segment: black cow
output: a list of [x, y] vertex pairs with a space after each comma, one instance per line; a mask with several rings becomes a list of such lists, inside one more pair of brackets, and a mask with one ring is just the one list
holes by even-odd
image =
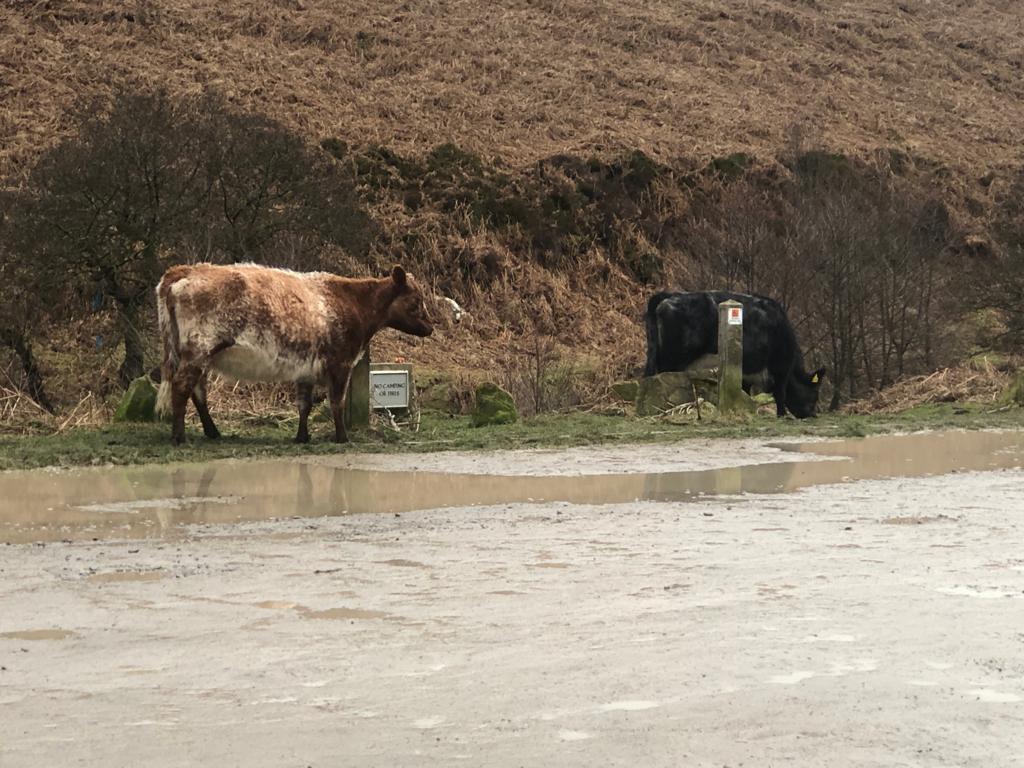
[[804, 370], [802, 356], [792, 327], [781, 305], [771, 298], [718, 291], [685, 293], [658, 292], [649, 299], [645, 319], [647, 346], [646, 377], [668, 371], [682, 371], [703, 355], [718, 352], [718, 303], [733, 299], [743, 304], [743, 375], [748, 378], [766, 370], [772, 380], [771, 388], [779, 417], [784, 416], [787, 409], [799, 419], [816, 416], [819, 386], [825, 372], [824, 367], [809, 375]]

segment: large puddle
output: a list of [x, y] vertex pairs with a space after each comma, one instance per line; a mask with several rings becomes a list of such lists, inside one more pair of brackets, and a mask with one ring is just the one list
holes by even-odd
[[[943, 474], [952, 472], [1019, 468], [1024, 462], [1024, 432], [947, 432], [777, 446], [794, 454], [792, 461], [709, 470], [581, 476], [498, 476], [428, 472], [384, 472], [335, 468], [291, 459], [88, 469], [69, 471], [29, 471], [0, 473], [0, 542], [20, 543], [40, 541], [181, 536], [184, 525], [383, 512], [391, 513], [443, 507], [550, 501], [596, 504], [641, 500], [680, 501], [700, 496], [786, 492], [810, 486], [866, 479]], [[691, 450], [683, 443], [664, 450]], [[819, 460], [823, 457], [842, 457], [846, 460]]]

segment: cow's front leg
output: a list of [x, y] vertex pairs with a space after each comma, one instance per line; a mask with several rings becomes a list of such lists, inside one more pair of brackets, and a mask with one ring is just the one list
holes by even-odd
[[310, 442], [310, 437], [308, 429], [308, 417], [313, 405], [313, 384], [297, 383], [296, 388], [297, 398], [299, 413], [299, 420], [298, 431], [294, 442], [303, 444]]
[[344, 421], [345, 402], [351, 370], [351, 366], [340, 366], [330, 376], [328, 384], [330, 405], [335, 427], [335, 442], [340, 443], [348, 442], [347, 432]]
[[782, 418], [786, 416], [787, 381], [782, 379], [781, 382], [777, 381], [774, 383], [772, 393], [776, 404], [777, 412], [777, 417]]

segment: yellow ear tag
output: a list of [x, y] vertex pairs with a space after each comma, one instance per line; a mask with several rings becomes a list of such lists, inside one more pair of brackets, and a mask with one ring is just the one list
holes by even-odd
[[819, 379], [818, 375], [816, 374], [812, 376], [811, 383], [816, 384], [818, 383]]

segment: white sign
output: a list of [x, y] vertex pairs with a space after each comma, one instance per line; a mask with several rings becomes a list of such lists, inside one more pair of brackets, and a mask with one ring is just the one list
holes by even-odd
[[728, 307], [728, 325], [743, 325], [743, 309], [741, 305], [740, 307]]
[[406, 370], [398, 369], [394, 370], [370, 370], [370, 396], [372, 409], [400, 409], [409, 407], [409, 393], [410, 373]]

